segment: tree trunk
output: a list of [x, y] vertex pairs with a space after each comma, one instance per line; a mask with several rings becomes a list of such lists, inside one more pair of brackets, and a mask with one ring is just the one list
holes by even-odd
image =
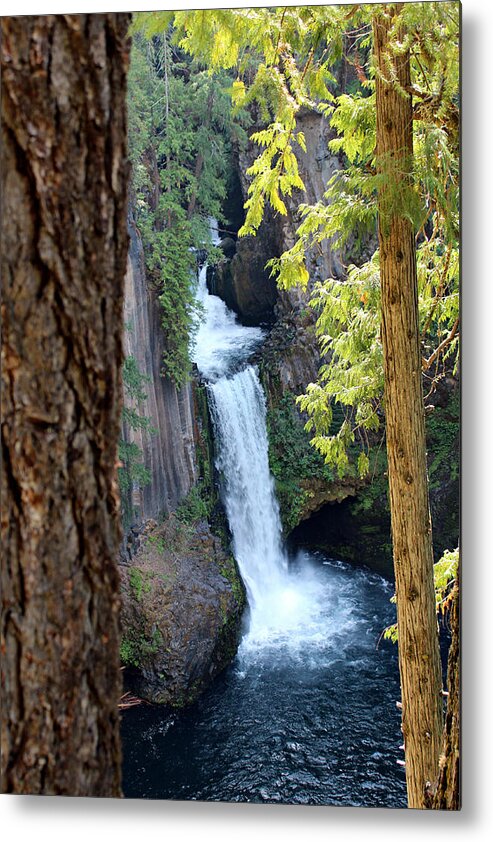
[[[410, 87], [409, 52], [393, 53], [389, 48], [389, 32], [397, 20], [398, 6], [386, 6], [374, 19], [374, 45], [377, 68], [376, 86], [377, 132], [377, 169], [384, 180], [378, 195], [380, 268], [382, 301], [382, 334], [385, 382], [385, 403], [389, 485], [399, 638], [399, 662], [402, 698], [402, 727], [404, 735], [408, 805], [415, 808], [425, 807], [425, 788], [437, 776], [442, 724], [441, 674], [433, 578], [433, 556], [428, 491], [424, 417], [419, 340], [415, 242], [412, 224], [406, 216], [406, 206], [411, 188], [413, 101], [404, 91]], [[389, 64], [398, 84], [386, 80], [390, 73]], [[397, 37], [402, 41], [404, 33], [400, 32]]]
[[[194, 173], [195, 183], [195, 187], [189, 202], [187, 210], [187, 218], [191, 219], [196, 207], [198, 189], [199, 185], [199, 181], [201, 177], [204, 163], [204, 157], [202, 153], [198, 151], [195, 166]], [[204, 125], [208, 128], [211, 124], [212, 110], [214, 102], [214, 92], [211, 88], [207, 100], [207, 107], [205, 121]]]
[[447, 672], [448, 700], [442, 742], [442, 752], [440, 758], [438, 780], [436, 784], [435, 793], [431, 792], [431, 807], [438, 810], [460, 810], [461, 805], [460, 780], [460, 634], [459, 629], [460, 607], [460, 595], [459, 580], [458, 577], [452, 595], [452, 602], [449, 614], [449, 619], [452, 636], [451, 645], [449, 651]]
[[1, 642], [2, 678], [1, 784], [3, 792], [104, 796], [120, 795], [119, 694], [119, 585], [117, 562], [120, 534], [116, 466], [121, 408], [122, 312], [127, 246], [126, 219], [126, 76], [129, 58], [128, 14], [2, 17], [2, 272], [3, 286], [2, 403], [2, 524], [3, 542]]
[[197, 156], [195, 164], [194, 175], [196, 186], [189, 201], [187, 212], [187, 217], [189, 220], [192, 216], [195, 210], [197, 198], [198, 182], [201, 176], [204, 162], [204, 156], [199, 152]]

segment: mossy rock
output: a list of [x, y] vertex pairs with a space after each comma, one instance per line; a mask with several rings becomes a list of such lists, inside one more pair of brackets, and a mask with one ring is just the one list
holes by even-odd
[[173, 515], [148, 532], [143, 545], [130, 566], [122, 568], [122, 663], [128, 668], [125, 672], [127, 686], [134, 694], [151, 702], [180, 707], [193, 703], [199, 695], [230, 662], [236, 653], [240, 637], [241, 621], [246, 600], [244, 587], [234, 560], [224, 549], [219, 538], [213, 535], [206, 520], [197, 520], [189, 524]]

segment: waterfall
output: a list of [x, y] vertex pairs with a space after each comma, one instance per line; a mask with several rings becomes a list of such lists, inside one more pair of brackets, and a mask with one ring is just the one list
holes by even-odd
[[251, 353], [264, 336], [260, 329], [244, 327], [220, 299], [207, 292], [205, 267], [200, 272], [199, 294], [204, 315], [192, 355], [207, 385], [215, 439], [217, 467], [221, 475], [222, 495], [232, 534], [232, 546], [248, 595], [247, 625], [235, 659], [222, 681], [184, 714], [173, 712], [172, 719], [164, 721], [158, 706], [134, 712], [142, 715], [141, 731], [123, 731], [127, 797], [238, 801], [389, 806], [405, 806], [405, 775], [396, 776], [396, 762], [401, 756], [400, 718], [394, 703], [400, 692], [396, 655], [377, 644], [383, 628], [395, 619], [390, 603], [393, 585], [366, 571], [352, 569], [343, 563], [317, 554], [300, 552], [288, 559], [283, 546], [278, 503], [269, 469], [265, 398], [256, 368], [249, 364]]
[[313, 631], [312, 620], [316, 618], [318, 601], [314, 596], [310, 572], [306, 571], [302, 580], [289, 571], [287, 557], [282, 544], [282, 531], [273, 478], [269, 471], [265, 397], [255, 367], [250, 366], [231, 377], [223, 377], [209, 387], [218, 454], [216, 464], [223, 477], [223, 498], [233, 538], [233, 551], [246, 587], [250, 612], [250, 628], [242, 644], [242, 652], [248, 649], [256, 651], [260, 645], [301, 644], [307, 633], [311, 636]]
[[206, 280], [207, 266], [205, 265], [200, 269], [198, 283], [197, 298], [203, 310], [203, 317], [195, 338], [195, 345], [192, 356], [199, 370], [207, 381], [213, 382], [237, 369], [259, 344], [264, 335], [263, 329], [242, 326], [238, 321], [236, 316], [219, 297], [208, 293]]
[[273, 478], [269, 470], [265, 398], [256, 367], [247, 364], [248, 359], [265, 335], [262, 329], [242, 326], [235, 315], [220, 298], [208, 293], [206, 281], [207, 266], [202, 266], [199, 275], [198, 296], [204, 315], [197, 334], [193, 354], [194, 361], [207, 383], [215, 432], [217, 456], [216, 463], [223, 480], [223, 499], [233, 539], [233, 551], [246, 587], [250, 612], [250, 628], [246, 640], [256, 646], [261, 642], [284, 639], [296, 630], [298, 643], [303, 636], [303, 631], [311, 628], [317, 612], [309, 571], [305, 570], [302, 581], [289, 571], [287, 558], [283, 547], [281, 525]]
[[217, 466], [224, 476], [224, 494], [225, 506], [233, 538], [233, 549], [247, 588], [250, 604], [257, 605], [265, 592], [278, 588], [286, 574], [287, 566], [281, 543], [281, 526], [273, 479], [269, 472], [265, 398], [255, 368], [249, 367], [230, 378], [222, 378], [210, 387], [213, 417], [218, 449]]

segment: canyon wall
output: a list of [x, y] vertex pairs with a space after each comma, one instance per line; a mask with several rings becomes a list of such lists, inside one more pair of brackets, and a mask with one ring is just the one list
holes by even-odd
[[[299, 287], [279, 291], [264, 264], [273, 257], [279, 256], [294, 244], [299, 218], [297, 208], [301, 202], [312, 204], [323, 200], [328, 181], [341, 165], [338, 157], [329, 151], [330, 126], [320, 113], [303, 108], [298, 115], [298, 128], [305, 136], [306, 152], [296, 149], [300, 174], [307, 192], [295, 191], [291, 197], [285, 197], [287, 215], [276, 214], [268, 205], [256, 236], [240, 238], [232, 250], [231, 240], [224, 244], [225, 257], [211, 274], [210, 289], [224, 299], [245, 324], [264, 322], [271, 328], [258, 359], [260, 373], [267, 399], [271, 469], [275, 477], [283, 524], [286, 533], [326, 503], [341, 500], [356, 493], [361, 484], [355, 477], [340, 480], [325, 466], [322, 458], [309, 444], [309, 435], [302, 429], [306, 420], [296, 407], [295, 397], [304, 392], [309, 383], [316, 381], [321, 359], [315, 331], [316, 313], [308, 306], [314, 284], [330, 277], [342, 277], [344, 272], [341, 256], [328, 239], [308, 252], [306, 262], [310, 277], [306, 290]], [[237, 167], [243, 201], [247, 200], [249, 180], [246, 172], [258, 153], [258, 148], [250, 144], [238, 154]]]
[[201, 692], [232, 659], [238, 646], [242, 614], [245, 603], [244, 588], [231, 552], [223, 514], [214, 490], [212, 433], [203, 388], [191, 381], [178, 390], [170, 380], [161, 375], [163, 337], [159, 300], [147, 277], [141, 238], [131, 215], [129, 221], [130, 244], [125, 287], [125, 355], [135, 359], [139, 372], [148, 380], [141, 385], [146, 397], [137, 407], [139, 415], [149, 419], [151, 431], [130, 429], [128, 424], [123, 425], [123, 439], [138, 445], [151, 482], [140, 487], [135, 484], [126, 507], [133, 515], [125, 524], [126, 536], [120, 559], [122, 643], [121, 650], [125, 689], [149, 701], [179, 707], [193, 703]]
[[143, 454], [143, 463], [151, 473], [151, 482], [142, 488], [133, 490], [133, 503], [137, 520], [154, 519], [173, 510], [197, 480], [198, 476], [195, 454], [192, 384], [188, 383], [180, 390], [167, 378], [161, 376], [163, 337], [159, 304], [155, 291], [148, 285], [141, 239], [131, 214], [129, 220], [130, 244], [125, 285], [124, 321], [125, 325], [124, 355], [135, 358], [140, 372], [149, 379], [143, 386], [147, 398], [139, 406], [139, 413], [150, 419], [152, 432], [123, 428], [124, 440], [135, 442]]

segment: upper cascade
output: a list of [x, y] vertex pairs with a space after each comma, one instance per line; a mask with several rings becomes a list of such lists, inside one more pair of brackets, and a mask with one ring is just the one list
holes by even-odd
[[[207, 264], [203, 264], [199, 272], [197, 298], [203, 312], [198, 331], [195, 336], [192, 357], [200, 372], [208, 382], [214, 382], [237, 368], [255, 349], [264, 337], [264, 331], [260, 328], [246, 327], [240, 324], [236, 316], [218, 296], [209, 294], [207, 287]], [[213, 245], [218, 245], [220, 239], [217, 220], [210, 218], [209, 223], [211, 237]]]

